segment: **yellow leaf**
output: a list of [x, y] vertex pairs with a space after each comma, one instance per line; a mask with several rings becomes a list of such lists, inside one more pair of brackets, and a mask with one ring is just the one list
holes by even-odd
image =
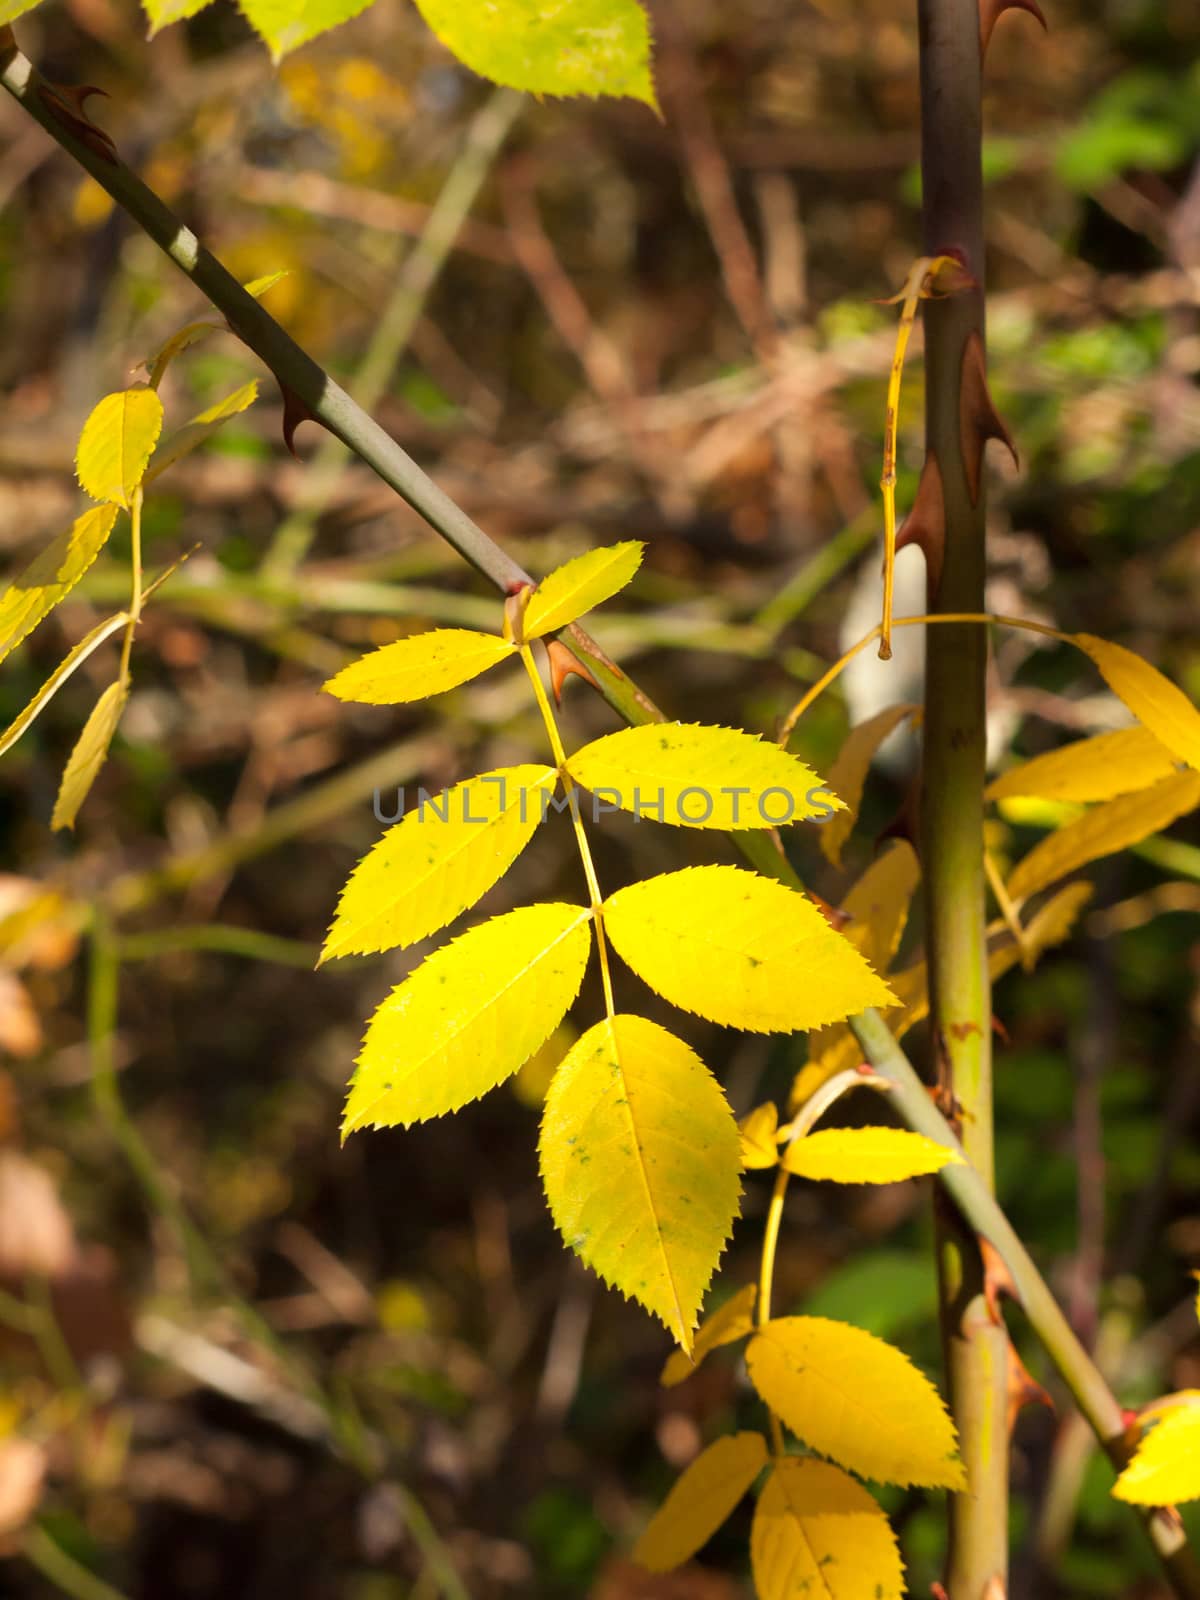
[[431, 798], [422, 791], [404, 819], [388, 830], [357, 866], [345, 887], [320, 960], [407, 946], [442, 928], [479, 900], [506, 872], [534, 834], [559, 777], [555, 769], [527, 764], [480, 775]]
[[681, 1350], [673, 1351], [665, 1363], [660, 1376], [660, 1383], [665, 1387], [674, 1387], [692, 1375], [709, 1352], [735, 1342], [753, 1330], [752, 1315], [758, 1288], [752, 1283], [746, 1285], [701, 1323], [696, 1332], [690, 1354]]
[[737, 1128], [720, 1086], [693, 1050], [655, 1023], [631, 1014], [601, 1021], [581, 1037], [561, 1065], [547, 1096], [539, 1145], [541, 1170], [551, 1213], [567, 1244], [601, 1277], [659, 1317], [685, 1349], [689, 1347], [703, 1297], [738, 1211], [740, 1162]]
[[994, 981], [1023, 961], [1027, 970], [1032, 970], [1040, 956], [1048, 949], [1063, 942], [1070, 934], [1082, 909], [1094, 894], [1094, 885], [1084, 881], [1075, 881], [1065, 886], [1047, 901], [1025, 926], [1023, 948], [1009, 936], [989, 953], [989, 972]]
[[250, 380], [219, 402], [203, 411], [173, 435], [157, 453], [152, 466], [145, 473], [144, 484], [149, 485], [171, 466], [201, 446], [230, 418], [246, 410], [258, 396], [258, 380]]
[[757, 1107], [739, 1122], [742, 1161], [744, 1169], [763, 1169], [775, 1167], [780, 1159], [775, 1135], [778, 1125], [778, 1113], [776, 1105], [771, 1101]]
[[70, 591], [90, 567], [111, 534], [118, 512], [115, 506], [94, 507], [77, 519], [68, 530], [56, 537], [7, 588], [0, 600], [0, 660], [4, 659]]
[[1128, 1502], [1145, 1505], [1172, 1505], [1200, 1498], [1200, 1406], [1192, 1405], [1168, 1412], [1142, 1439], [1132, 1460], [1121, 1473], [1113, 1490], [1114, 1497]]
[[640, 542], [631, 541], [586, 552], [551, 572], [534, 590], [525, 609], [522, 629], [526, 640], [556, 632], [626, 587], [636, 573], [641, 563], [644, 547]]
[[499, 637], [465, 629], [435, 630], [387, 644], [350, 664], [324, 685], [325, 690], [343, 700], [374, 704], [392, 704], [410, 702], [445, 691], [472, 679], [515, 652], [512, 645]]
[[[795, 1076], [788, 1100], [789, 1112], [793, 1113], [825, 1083], [842, 1071], [856, 1067], [863, 1059], [862, 1049], [850, 1028], [844, 1023], [837, 1023], [811, 1032], [809, 1039], [810, 1059]], [[889, 984], [895, 988], [895, 979], [889, 979]]]
[[1139, 721], [1182, 761], [1200, 770], [1200, 712], [1180, 689], [1142, 657], [1124, 647], [1085, 633], [1073, 635], [1071, 640], [1094, 661], [1105, 680]]
[[1174, 773], [1178, 764], [1176, 758], [1147, 727], [1136, 725], [1075, 742], [1012, 768], [989, 784], [985, 797], [993, 801], [1014, 796], [1031, 796], [1052, 801], [1085, 803], [1100, 801], [1145, 788]]
[[807, 897], [779, 883], [731, 866], [703, 866], [663, 875], [622, 888], [605, 903], [605, 925], [619, 954], [639, 976], [671, 1003], [723, 1025], [764, 1032], [812, 1028], [859, 1012], [868, 1006], [892, 1004], [890, 991], [854, 948], [831, 927]]
[[810, 1447], [860, 1475], [887, 1483], [961, 1489], [966, 1485], [954, 1427], [936, 1390], [901, 1351], [863, 1330], [841, 1322], [812, 1317], [788, 1317], [771, 1320], [753, 1339], [746, 1354], [751, 1381], [763, 1401]]
[[852, 919], [843, 932], [877, 971], [886, 973], [897, 950], [907, 922], [912, 898], [920, 878], [920, 867], [914, 848], [906, 840], [896, 840], [864, 872], [840, 903], [840, 909]]
[[62, 686], [81, 664], [102, 644], [128, 622], [128, 613], [121, 612], [108, 619], [89, 632], [68, 654], [0, 738], [0, 754], [6, 752], [28, 728]]
[[783, 1155], [783, 1165], [794, 1174], [814, 1180], [847, 1183], [892, 1183], [934, 1173], [948, 1164], [961, 1164], [961, 1157], [948, 1148], [916, 1133], [881, 1127], [819, 1130], [792, 1142]]
[[343, 1136], [363, 1126], [409, 1125], [453, 1111], [486, 1093], [516, 1071], [555, 1029], [577, 995], [591, 946], [590, 910], [565, 904], [540, 904], [506, 913], [472, 929], [431, 955], [380, 1005], [370, 1023], [350, 1089], [343, 1122]]
[[149, 381], [152, 388], [157, 389], [171, 360], [212, 333], [220, 330], [221, 324], [205, 320], [197, 320], [187, 324], [170, 337], [153, 357], [143, 362], [149, 373]]
[[143, 384], [106, 397], [91, 411], [82, 431], [76, 456], [76, 472], [83, 489], [94, 499], [128, 508], [132, 495], [139, 486], [162, 429], [163, 408], [157, 392]]
[[851, 730], [829, 771], [828, 787], [845, 802], [846, 808], [822, 827], [820, 837], [822, 851], [833, 866], [840, 866], [843, 848], [857, 820], [867, 773], [877, 751], [889, 735], [907, 718], [920, 710], [916, 705], [902, 704], [888, 708]]
[[799, 821], [828, 818], [842, 804], [809, 768], [774, 744], [741, 730], [702, 725], [656, 723], [619, 730], [593, 742], [569, 758], [568, 768], [573, 778], [593, 794], [598, 804], [668, 823], [701, 828], [771, 828]]
[[1200, 773], [1188, 770], [1163, 779], [1149, 788], [1102, 803], [1043, 839], [1015, 868], [1006, 886], [1013, 900], [1023, 900], [1089, 862], [1121, 850], [1157, 832], [1200, 803]]
[[128, 684], [117, 680], [106, 689], [94, 707], [69, 758], [60, 786], [51, 821], [51, 829], [73, 828], [78, 811], [86, 798], [103, 764], [128, 697]]
[[757, 1600], [795, 1600], [802, 1595], [821, 1600], [900, 1600], [904, 1592], [903, 1566], [894, 1534], [883, 1511], [863, 1487], [835, 1467], [821, 1461], [790, 1458], [776, 1462], [756, 1507], [751, 1536], [751, 1556]]
[[718, 1439], [701, 1452], [672, 1487], [669, 1496], [645, 1530], [633, 1551], [634, 1560], [653, 1573], [671, 1570], [689, 1559], [722, 1525], [767, 1464], [768, 1454], [765, 1439], [756, 1432], [742, 1432]]

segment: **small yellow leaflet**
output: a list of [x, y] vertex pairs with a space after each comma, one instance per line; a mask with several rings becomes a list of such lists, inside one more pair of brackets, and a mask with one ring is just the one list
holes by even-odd
[[753, 1110], [739, 1122], [742, 1160], [744, 1169], [767, 1169], [775, 1167], [779, 1161], [779, 1154], [776, 1138], [778, 1123], [778, 1111], [774, 1102], [766, 1102]]
[[322, 687], [341, 700], [373, 704], [394, 704], [411, 702], [445, 691], [471, 680], [515, 652], [513, 645], [499, 637], [465, 629], [442, 629], [423, 633], [381, 647], [347, 666]]
[[527, 845], [542, 818], [543, 808], [559, 779], [555, 768], [526, 765], [480, 775], [429, 799], [419, 800], [401, 822], [390, 828], [355, 868], [343, 891], [320, 961], [410, 945], [443, 927], [477, 902], [505, 873]]
[[914, 849], [906, 840], [897, 840], [869, 866], [840, 903], [840, 909], [852, 919], [843, 932], [876, 970], [885, 974], [897, 950], [907, 922], [912, 899], [920, 878], [920, 865]]
[[360, 13], [370, 4], [372, 0], [239, 0], [239, 8], [251, 25], [267, 45], [276, 64], [288, 53]]
[[82, 488], [94, 499], [128, 509], [135, 490], [140, 485], [163, 426], [163, 407], [156, 391], [146, 385], [139, 385], [106, 397], [93, 409], [82, 429], [76, 456], [76, 472]]
[[1095, 662], [1105, 680], [1142, 724], [1182, 761], [1200, 770], [1200, 712], [1180, 689], [1142, 657], [1124, 647], [1085, 633], [1072, 635], [1072, 642]]
[[828, 787], [845, 802], [845, 808], [821, 828], [820, 839], [822, 851], [833, 866], [841, 866], [842, 851], [857, 820], [868, 770], [880, 746], [902, 722], [921, 710], [914, 704], [901, 704], [889, 708], [851, 729], [829, 771]]
[[198, 448], [217, 432], [224, 422], [246, 410], [258, 396], [258, 380], [250, 380], [226, 397], [200, 413], [169, 438], [156, 454], [152, 465], [145, 474], [144, 483], [149, 485], [171, 466]]
[[810, 1028], [847, 1017], [871, 1006], [893, 1004], [889, 989], [851, 945], [830, 927], [818, 909], [803, 895], [769, 879], [730, 866], [704, 866], [663, 875], [622, 888], [605, 903], [605, 926], [617, 951], [639, 976], [671, 1003], [721, 1024], [765, 1033]]
[[751, 1557], [757, 1600], [794, 1600], [801, 1595], [816, 1600], [900, 1600], [905, 1592], [903, 1566], [894, 1534], [882, 1510], [864, 1488], [835, 1467], [821, 1461], [787, 1458], [776, 1462], [756, 1508], [751, 1537]]
[[1099, 804], [1046, 837], [1017, 864], [1006, 886], [1013, 900], [1023, 900], [1084, 865], [1125, 848], [1156, 833], [1200, 804], [1200, 772], [1186, 770], [1161, 780], [1149, 788]]
[[504, 914], [474, 928], [428, 957], [378, 1008], [368, 1028], [349, 1094], [343, 1122], [343, 1137], [363, 1126], [407, 1125], [451, 1112], [480, 1097], [519, 1069], [558, 1026], [579, 990], [591, 945], [590, 910], [565, 904], [540, 904]]
[[51, 829], [73, 828], [79, 810], [91, 789], [108, 753], [111, 742], [128, 697], [128, 684], [119, 680], [108, 687], [97, 702], [87, 720], [65, 768], [51, 820]]
[[67, 680], [96, 649], [128, 622], [128, 613], [121, 612], [101, 623], [78, 642], [0, 737], [0, 754], [6, 752], [23, 734]]
[[830, 815], [842, 805], [811, 769], [773, 744], [741, 730], [699, 725], [656, 723], [619, 730], [593, 742], [569, 758], [568, 768], [573, 778], [594, 795], [598, 803], [671, 824], [701, 828], [768, 828]]
[[1084, 803], [1100, 801], [1143, 789], [1176, 772], [1177, 758], [1144, 725], [1136, 725], [1077, 741], [1008, 770], [988, 786], [985, 797], [993, 801], [1014, 796], [1031, 796], [1052, 801]]
[[766, 1442], [760, 1433], [742, 1432], [718, 1439], [701, 1452], [672, 1487], [669, 1496], [646, 1529], [633, 1551], [635, 1561], [652, 1572], [670, 1571], [690, 1558], [722, 1525], [766, 1465], [768, 1457]]
[[1151, 1506], [1170, 1505], [1200, 1499], [1200, 1394], [1180, 1397], [1192, 1401], [1168, 1412], [1142, 1437], [1132, 1460], [1121, 1473], [1113, 1490], [1116, 1498], [1132, 1503]]
[[696, 1053], [656, 1023], [634, 1015], [619, 1015], [593, 1026], [575, 1045], [558, 1070], [547, 1096], [539, 1145], [541, 1170], [550, 1211], [566, 1243], [603, 1279], [659, 1317], [685, 1349], [690, 1348], [699, 1308], [737, 1213], [740, 1190], [739, 1134], [722, 1090]]
[[856, 1184], [885, 1184], [931, 1174], [950, 1164], [961, 1164], [961, 1157], [948, 1148], [916, 1133], [880, 1127], [819, 1130], [789, 1144], [782, 1159], [788, 1172], [814, 1180]]
[[611, 597], [629, 584], [640, 566], [644, 548], [640, 542], [630, 541], [589, 551], [557, 568], [540, 583], [529, 597], [522, 623], [524, 638], [529, 639], [557, 631]]
[[78, 518], [69, 529], [55, 538], [14, 581], [0, 598], [0, 661], [5, 658], [71, 590], [91, 566], [111, 534], [119, 511], [114, 505], [94, 507]]
[[808, 1446], [864, 1477], [887, 1483], [960, 1489], [966, 1486], [954, 1426], [935, 1388], [901, 1351], [861, 1329], [820, 1317], [786, 1317], [772, 1320], [752, 1339], [747, 1352], [748, 1375], [761, 1398]]
[[[811, 1032], [809, 1039], [810, 1059], [795, 1076], [789, 1096], [788, 1107], [792, 1114], [825, 1083], [842, 1071], [857, 1067], [863, 1060], [862, 1049], [850, 1028], [844, 1023], [837, 1023]], [[897, 991], [897, 979], [891, 976], [888, 984]]]
[[681, 1350], [673, 1351], [665, 1363], [660, 1376], [660, 1383], [665, 1387], [674, 1387], [692, 1375], [709, 1352], [734, 1342], [753, 1331], [752, 1314], [757, 1295], [757, 1286], [752, 1283], [746, 1285], [701, 1323], [695, 1335], [690, 1355]]

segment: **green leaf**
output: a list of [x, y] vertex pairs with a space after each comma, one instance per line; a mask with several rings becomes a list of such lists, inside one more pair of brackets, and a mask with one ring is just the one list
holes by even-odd
[[441, 629], [420, 634], [381, 647], [347, 666], [324, 685], [326, 691], [343, 700], [374, 704], [407, 703], [448, 690], [470, 680], [515, 652], [513, 645], [497, 636], [464, 629]]
[[415, 0], [432, 32], [470, 69], [499, 84], [537, 94], [630, 96], [656, 107], [650, 64], [651, 46], [648, 17], [636, 0]]
[[700, 1305], [737, 1213], [740, 1184], [739, 1133], [721, 1088], [697, 1055], [665, 1029], [639, 1016], [619, 1015], [595, 1025], [576, 1043], [556, 1073], [546, 1100], [539, 1147], [542, 1174], [551, 1213], [567, 1244], [601, 1277], [659, 1317], [685, 1349], [690, 1347]]
[[477, 926], [430, 956], [380, 1005], [370, 1023], [351, 1086], [343, 1122], [343, 1137], [362, 1126], [409, 1125], [454, 1111], [492, 1089], [520, 1068], [559, 1025], [579, 990], [591, 945], [590, 910], [571, 905], [545, 904], [518, 909]]
[[133, 494], [140, 485], [163, 426], [163, 406], [155, 390], [145, 385], [139, 385], [105, 397], [92, 411], [82, 429], [76, 456], [76, 472], [82, 488], [94, 499], [128, 509]]
[[529, 597], [522, 621], [522, 636], [529, 639], [557, 631], [611, 597], [629, 584], [640, 566], [644, 548], [640, 542], [631, 541], [590, 551], [562, 565], [546, 576]]
[[128, 622], [128, 613], [121, 612], [101, 623], [76, 644], [0, 738], [0, 754], [5, 753], [24, 733], [71, 675], [102, 644]]
[[79, 810], [91, 789], [107, 756], [112, 739], [128, 698], [129, 687], [127, 682], [119, 680], [106, 689], [94, 707], [71, 754], [64, 772], [51, 820], [51, 828], [56, 830], [73, 828]]
[[782, 1163], [789, 1172], [813, 1180], [854, 1184], [893, 1183], [934, 1173], [949, 1164], [961, 1164], [962, 1158], [949, 1148], [917, 1133], [880, 1127], [850, 1129], [818, 1130], [792, 1142], [783, 1153]]
[[966, 1485], [954, 1427], [936, 1390], [901, 1351], [857, 1327], [816, 1317], [783, 1317], [768, 1322], [748, 1345], [747, 1368], [753, 1385], [765, 1403], [812, 1448], [860, 1475], [887, 1483], [961, 1489]]
[[92, 564], [112, 532], [118, 512], [115, 506], [107, 505], [91, 509], [76, 520], [69, 529], [55, 538], [16, 579], [0, 598], [0, 660], [4, 659], [71, 590]]
[[239, 7], [251, 25], [267, 44], [275, 61], [307, 42], [358, 15], [371, 4], [373, 0], [238, 0]]
[[321, 959], [377, 952], [414, 943], [447, 924], [471, 906], [502, 877], [527, 844], [542, 819], [544, 806], [559, 779], [556, 769], [527, 764], [482, 775], [458, 785], [436, 797], [419, 799], [416, 807], [386, 833], [358, 865], [344, 888]]
[[201, 412], [168, 439], [155, 456], [152, 466], [145, 473], [144, 484], [148, 485], [155, 480], [168, 468], [203, 445], [228, 420], [246, 410], [258, 396], [258, 380], [250, 380], [219, 402]]
[[904, 1595], [903, 1567], [895, 1537], [882, 1510], [863, 1487], [835, 1467], [819, 1461], [788, 1458], [776, 1462], [756, 1507], [751, 1536], [751, 1556], [757, 1600], [797, 1600], [801, 1595], [819, 1600], [898, 1600]]
[[655, 877], [618, 891], [604, 905], [604, 923], [615, 949], [636, 973], [669, 1002], [723, 1025], [765, 1032], [811, 1028], [855, 1014], [870, 1006], [893, 1004], [891, 992], [848, 941], [830, 927], [818, 909], [805, 896], [774, 881], [731, 866], [703, 866]]
[[687, 1560], [719, 1529], [768, 1463], [768, 1451], [761, 1433], [743, 1432], [717, 1439], [695, 1458], [672, 1488], [669, 1495], [640, 1538], [633, 1552], [634, 1560], [653, 1573], [672, 1570]]
[[568, 771], [599, 803], [672, 824], [721, 830], [770, 828], [828, 816], [842, 805], [812, 770], [773, 743], [741, 730], [702, 725], [657, 723], [618, 730], [591, 743], [568, 759]]

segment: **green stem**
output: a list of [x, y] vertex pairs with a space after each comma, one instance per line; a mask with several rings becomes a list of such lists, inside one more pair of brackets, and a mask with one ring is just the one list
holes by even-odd
[[26, 1533], [21, 1549], [26, 1560], [62, 1593], [76, 1600], [127, 1600], [123, 1594], [95, 1575], [57, 1543], [40, 1523], [34, 1523]]

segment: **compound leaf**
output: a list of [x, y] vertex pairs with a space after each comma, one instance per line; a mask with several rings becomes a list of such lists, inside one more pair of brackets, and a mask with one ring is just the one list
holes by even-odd
[[1176, 757], [1148, 728], [1138, 724], [1072, 743], [1008, 770], [988, 786], [986, 796], [990, 801], [1025, 795], [1052, 801], [1086, 803], [1101, 801], [1145, 788], [1174, 773], [1178, 764]]
[[76, 472], [82, 488], [94, 499], [128, 509], [134, 492], [141, 483], [163, 425], [163, 406], [156, 391], [145, 385], [139, 385], [104, 397], [92, 411], [82, 429], [76, 456]]
[[737, 1127], [721, 1089], [697, 1054], [661, 1026], [635, 1015], [617, 1015], [594, 1026], [577, 1042], [558, 1069], [547, 1096], [539, 1145], [541, 1170], [551, 1213], [567, 1244], [606, 1281], [659, 1317], [685, 1349], [690, 1348], [699, 1308], [739, 1207], [740, 1165]]
[[869, 1492], [837, 1468], [821, 1461], [790, 1458], [776, 1462], [757, 1504], [751, 1534], [751, 1557], [757, 1600], [791, 1600], [806, 1594], [817, 1600], [900, 1600], [904, 1592], [903, 1567], [896, 1540], [886, 1517]]
[[701, 828], [768, 828], [830, 815], [842, 805], [810, 768], [774, 744], [741, 730], [701, 725], [658, 723], [618, 730], [595, 741], [568, 758], [569, 773], [602, 804], [668, 823]]
[[674, 1387], [692, 1375], [708, 1353], [738, 1340], [753, 1331], [752, 1315], [757, 1294], [757, 1285], [751, 1283], [746, 1285], [701, 1323], [696, 1331], [690, 1353], [681, 1350], [673, 1351], [667, 1360], [660, 1375], [660, 1383], [665, 1387]]
[[343, 1136], [363, 1126], [408, 1125], [450, 1112], [483, 1095], [519, 1069], [555, 1030], [578, 993], [591, 945], [590, 910], [565, 904], [542, 904], [515, 910], [477, 926], [428, 957], [378, 1008], [369, 1025], [350, 1090], [343, 1122]]
[[499, 84], [536, 94], [630, 96], [655, 106], [650, 63], [650, 31], [646, 13], [635, 0], [415, 0], [431, 31], [471, 70]]
[[88, 794], [105, 760], [129, 693], [128, 682], [119, 680], [108, 687], [97, 702], [87, 720], [65, 768], [51, 820], [51, 829], [73, 828], [77, 814]]
[[1159, 831], [1200, 803], [1200, 772], [1189, 770], [1175, 773], [1142, 790], [1103, 802], [1044, 838], [1016, 866], [1006, 887], [1013, 900], [1022, 900], [1091, 861], [1110, 855]]
[[724, 1025], [765, 1032], [811, 1028], [852, 1015], [870, 1006], [893, 1004], [891, 992], [854, 947], [832, 929], [807, 897], [774, 881], [731, 866], [701, 866], [655, 877], [620, 890], [605, 903], [605, 925], [619, 954], [640, 977], [671, 1003]]
[[275, 62], [312, 39], [349, 20], [366, 9], [373, 0], [238, 0], [239, 7], [251, 25], [268, 46]]
[[820, 841], [823, 853], [833, 866], [840, 866], [842, 851], [857, 821], [867, 774], [877, 751], [890, 734], [905, 720], [921, 710], [914, 704], [901, 704], [888, 708], [851, 729], [829, 771], [828, 786], [845, 804], [845, 809], [832, 818], [821, 830]]
[[595, 549], [571, 560], [547, 575], [529, 597], [522, 623], [523, 636], [528, 639], [555, 632], [586, 613], [628, 585], [640, 567], [644, 546], [635, 540]]
[[741, 1432], [715, 1440], [694, 1459], [672, 1488], [668, 1497], [642, 1534], [634, 1550], [634, 1560], [652, 1572], [664, 1572], [683, 1564], [719, 1529], [766, 1465], [769, 1453], [763, 1435], [753, 1432]]
[[961, 1164], [961, 1157], [952, 1150], [920, 1134], [882, 1127], [819, 1130], [792, 1142], [784, 1152], [782, 1163], [790, 1173], [811, 1179], [852, 1184], [887, 1184], [935, 1173], [948, 1164]]
[[845, 1323], [814, 1317], [785, 1317], [769, 1321], [752, 1340], [747, 1351], [747, 1370], [762, 1401], [813, 1449], [861, 1475], [886, 1483], [960, 1489], [966, 1486], [954, 1426], [935, 1388], [901, 1351], [861, 1329]]
[[320, 960], [408, 946], [446, 925], [471, 906], [502, 877], [528, 843], [541, 820], [546, 799], [559, 780], [556, 769], [527, 764], [486, 774], [467, 780], [433, 799], [424, 797], [398, 824], [388, 830], [357, 866], [344, 889]]
[[15, 580], [0, 598], [0, 660], [4, 659], [70, 591], [90, 567], [111, 534], [118, 512], [114, 505], [94, 507], [75, 520], [72, 526], [54, 539]]
[[1071, 640], [1093, 660], [1107, 683], [1139, 721], [1182, 761], [1200, 770], [1200, 713], [1183, 692], [1145, 659], [1124, 647], [1085, 633], [1073, 635]]
[[1131, 1461], [1120, 1474], [1113, 1491], [1114, 1497], [1131, 1503], [1155, 1506], [1176, 1504], [1200, 1498], [1200, 1393], [1183, 1397], [1190, 1402], [1168, 1411], [1143, 1437]]
[[515, 652], [513, 645], [498, 636], [465, 629], [454, 628], [429, 631], [385, 645], [345, 667], [322, 687], [341, 700], [375, 704], [394, 704], [410, 702], [445, 691], [472, 679]]

